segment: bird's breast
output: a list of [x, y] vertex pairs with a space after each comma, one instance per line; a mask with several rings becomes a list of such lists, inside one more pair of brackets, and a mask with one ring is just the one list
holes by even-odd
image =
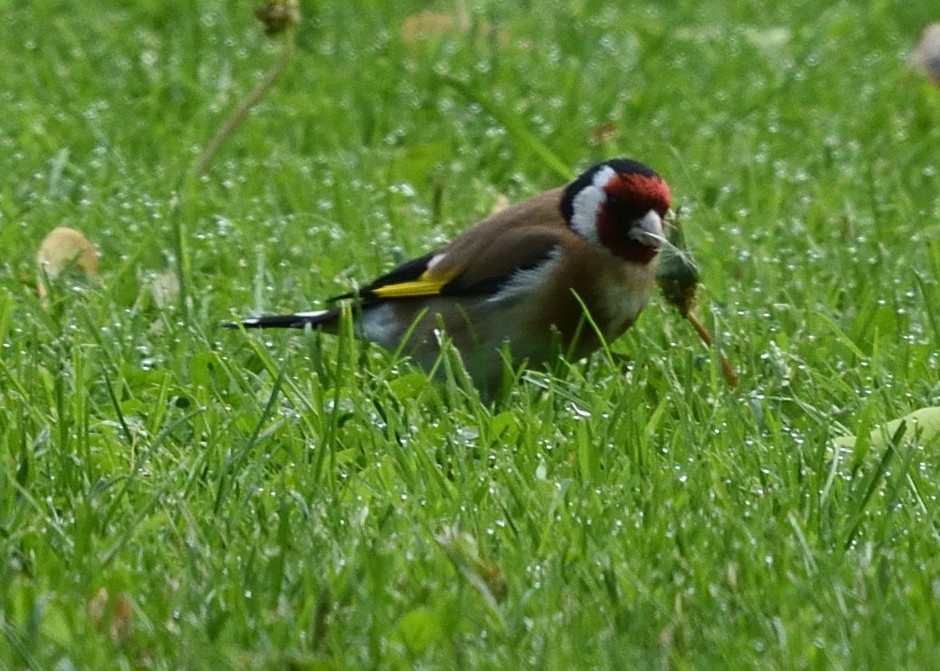
[[609, 253], [571, 245], [561, 253], [552, 267], [546, 268], [546, 276], [533, 291], [537, 296], [528, 303], [533, 307], [533, 317], [557, 329], [568, 339], [579, 332], [591, 339], [595, 334], [585, 332], [593, 330], [583, 324], [585, 309], [606, 340], [611, 341], [628, 329], [648, 302], [655, 283], [656, 261], [646, 264], [629, 263]]
[[631, 264], [622, 264], [596, 284], [597, 304], [593, 309], [597, 314], [597, 318], [601, 323], [605, 337], [611, 340], [625, 332], [636, 320], [639, 314], [649, 301], [655, 282], [656, 260], [645, 265]]

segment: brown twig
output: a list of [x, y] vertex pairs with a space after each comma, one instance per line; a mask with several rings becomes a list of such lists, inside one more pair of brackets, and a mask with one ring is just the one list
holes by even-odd
[[[690, 310], [683, 314], [684, 318], [689, 321], [707, 347], [712, 347], [714, 342], [713, 336], [706, 326], [700, 322], [696, 315]], [[727, 356], [724, 352], [718, 351], [719, 361], [726, 381], [730, 387], [737, 388], [739, 384], [740, 380]]]
[[192, 202], [197, 178], [205, 174], [221, 147], [232, 135], [251, 109], [268, 91], [290, 63], [295, 49], [295, 30], [300, 18], [299, 0], [267, 0], [254, 14], [265, 26], [265, 32], [267, 36], [282, 35], [283, 50], [280, 57], [250, 93], [242, 100], [216, 132], [200, 155], [181, 179], [179, 191], [171, 201], [171, 211], [173, 215], [176, 273], [179, 283], [178, 298], [181, 312], [188, 315], [189, 305], [190, 260], [185, 221], [188, 214], [184, 206]]
[[251, 109], [267, 92], [288, 66], [294, 53], [295, 41], [294, 37], [295, 31], [293, 25], [284, 29], [283, 48], [280, 58], [268, 71], [258, 84], [239, 104], [218, 130], [195, 162], [189, 173], [191, 179], [197, 178], [204, 174], [221, 147], [247, 115]]

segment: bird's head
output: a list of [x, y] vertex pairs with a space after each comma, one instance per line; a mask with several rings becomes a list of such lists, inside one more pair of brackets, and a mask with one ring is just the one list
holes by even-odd
[[656, 257], [664, 241], [664, 220], [670, 206], [670, 190], [665, 181], [652, 169], [636, 161], [622, 158], [607, 161], [593, 166], [565, 188], [560, 206], [563, 215], [571, 228], [590, 243], [630, 262], [646, 265]]

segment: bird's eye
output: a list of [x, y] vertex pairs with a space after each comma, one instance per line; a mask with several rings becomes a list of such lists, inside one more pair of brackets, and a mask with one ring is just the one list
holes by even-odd
[[646, 213], [647, 209], [636, 203], [619, 195], [608, 193], [605, 208], [615, 221], [626, 223], [630, 222], [641, 217]]

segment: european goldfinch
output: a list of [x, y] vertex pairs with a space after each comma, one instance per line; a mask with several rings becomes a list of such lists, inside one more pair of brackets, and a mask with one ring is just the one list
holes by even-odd
[[[391, 350], [401, 349], [428, 371], [440, 358], [442, 330], [460, 353], [469, 375], [483, 394], [490, 397], [502, 381], [506, 353], [511, 364], [542, 365], [563, 353], [580, 359], [598, 348], [602, 338], [610, 343], [632, 326], [649, 299], [656, 281], [657, 256], [664, 241], [664, 221], [670, 206], [670, 191], [664, 180], [652, 169], [634, 160], [620, 158], [595, 165], [566, 186], [547, 191], [508, 208], [468, 228], [447, 245], [404, 264], [356, 291], [329, 300], [351, 299], [356, 335]], [[321, 328], [335, 333], [343, 307], [323, 310], [244, 319], [228, 326], [250, 328]]]

